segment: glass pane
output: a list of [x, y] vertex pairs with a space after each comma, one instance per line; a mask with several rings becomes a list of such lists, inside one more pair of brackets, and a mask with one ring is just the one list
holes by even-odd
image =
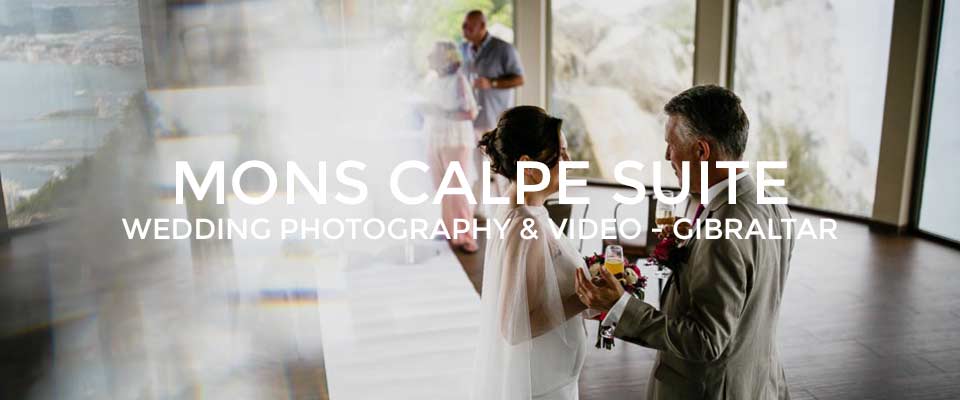
[[0, 18], [0, 118], [0, 173], [10, 226], [17, 227], [56, 217], [72, 205], [76, 191], [83, 189], [82, 181], [89, 172], [89, 164], [83, 161], [93, 156], [119, 122], [132, 95], [145, 88], [144, 68], [140, 33], [138, 3], [134, 1], [93, 3], [11, 1], [4, 4]]
[[792, 203], [848, 214], [867, 216], [871, 214], [875, 187], [894, 0], [742, 0], [738, 3], [734, 86], [743, 102], [751, 122], [751, 138], [745, 159], [751, 160], [787, 160], [790, 166], [783, 175]]
[[960, 107], [960, 5], [956, 2], [945, 2], [943, 16], [929, 132], [919, 225], [921, 229], [954, 240], [960, 241], [960, 209], [957, 205], [957, 200], [960, 196], [960, 172], [955, 165], [956, 155], [960, 153], [960, 116], [957, 112]]
[[[665, 146], [663, 135], [662, 107], [672, 96], [692, 85], [695, 0], [651, 0], [640, 1], [568, 0], [554, 0], [552, 6], [552, 76], [551, 111], [564, 119], [564, 126], [573, 159], [591, 161], [589, 176], [612, 179], [615, 164], [621, 160], [636, 160], [645, 163], [643, 179], [647, 184], [651, 183], [651, 162], [664, 159]], [[668, 167], [661, 175], [666, 183], [675, 185], [677, 181]]]

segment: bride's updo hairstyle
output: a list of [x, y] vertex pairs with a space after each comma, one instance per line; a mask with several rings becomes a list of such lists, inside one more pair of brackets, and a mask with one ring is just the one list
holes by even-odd
[[549, 115], [541, 108], [534, 106], [517, 106], [504, 112], [500, 117], [496, 128], [483, 134], [478, 145], [490, 160], [492, 171], [513, 181], [517, 178], [517, 163], [522, 156], [526, 155], [533, 161], [538, 161], [551, 168], [557, 164], [560, 158], [560, 133], [562, 120]]

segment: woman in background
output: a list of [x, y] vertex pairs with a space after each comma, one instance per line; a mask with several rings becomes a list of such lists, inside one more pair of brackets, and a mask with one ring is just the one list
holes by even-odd
[[[429, 148], [428, 155], [435, 186], [439, 187], [448, 164], [457, 160], [467, 175], [471, 175], [472, 165], [470, 157], [475, 145], [472, 121], [478, 113], [478, 108], [469, 84], [466, 78], [460, 71], [460, 62], [459, 53], [454, 43], [446, 41], [436, 42], [428, 58], [429, 67], [437, 74], [427, 82], [427, 102], [421, 108], [425, 121], [424, 127], [428, 137]], [[473, 221], [473, 207], [463, 195], [443, 196], [442, 205], [442, 218], [448, 229], [452, 231], [455, 218]], [[453, 247], [467, 253], [475, 253], [479, 248], [471, 235], [461, 235], [450, 240]], [[449, 187], [457, 187], [458, 182], [454, 180]]]

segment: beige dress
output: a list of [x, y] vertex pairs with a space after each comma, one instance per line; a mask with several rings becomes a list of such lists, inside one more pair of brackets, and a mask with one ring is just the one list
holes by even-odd
[[[468, 177], [472, 174], [471, 151], [476, 146], [471, 120], [457, 120], [438, 115], [426, 115], [425, 120], [425, 130], [428, 136], [428, 156], [435, 186], [439, 187], [446, 168], [451, 162], [458, 161]], [[465, 77], [460, 72], [437, 77], [427, 83], [427, 101], [438, 108], [452, 112], [459, 111], [476, 112], [477, 106]], [[452, 230], [455, 219], [473, 220], [473, 207], [464, 196], [444, 196], [441, 206], [442, 216], [448, 230]], [[451, 242], [456, 245], [474, 244], [474, 238], [461, 235]]]

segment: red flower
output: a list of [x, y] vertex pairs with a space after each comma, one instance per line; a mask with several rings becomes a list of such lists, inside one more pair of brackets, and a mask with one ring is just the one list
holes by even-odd
[[650, 262], [660, 266], [670, 268], [674, 273], [678, 273], [680, 268], [685, 264], [689, 255], [689, 248], [682, 246], [683, 242], [672, 235], [662, 239], [656, 246], [652, 254], [648, 259]]
[[661, 263], [665, 263], [669, 260], [670, 254], [672, 250], [676, 245], [676, 239], [672, 236], [668, 236], [660, 241], [655, 248], [653, 253], [653, 257], [657, 261]]

